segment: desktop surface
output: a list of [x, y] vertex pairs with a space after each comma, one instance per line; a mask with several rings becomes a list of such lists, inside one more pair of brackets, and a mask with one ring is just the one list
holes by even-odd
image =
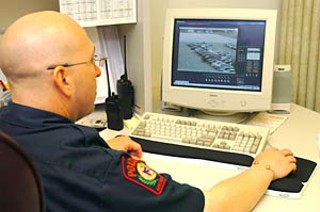
[[[289, 148], [294, 152], [296, 156], [314, 161], [319, 164], [319, 151], [317, 143], [317, 135], [320, 131], [320, 114], [292, 103], [291, 113], [287, 115], [288, 119], [269, 137], [269, 143], [273, 146], [279, 148]], [[227, 168], [218, 163], [210, 161], [194, 159], [178, 158], [148, 153], [144, 153], [143, 159], [151, 167], [159, 172], [169, 173], [177, 181], [190, 184], [206, 190], [222, 180], [236, 175], [243, 170], [236, 169], [231, 165]], [[253, 211], [317, 211], [318, 205], [317, 201], [320, 195], [319, 183], [320, 179], [320, 172], [317, 167], [304, 189], [302, 196], [298, 199], [291, 199], [266, 195], [261, 200]], [[125, 128], [121, 131], [105, 130], [101, 132], [101, 136], [107, 139], [112, 137], [117, 134], [124, 134], [129, 133], [129, 129]]]

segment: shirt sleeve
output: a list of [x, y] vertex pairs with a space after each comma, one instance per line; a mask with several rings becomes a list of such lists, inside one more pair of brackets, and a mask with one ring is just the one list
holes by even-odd
[[204, 195], [201, 190], [198, 189], [186, 184], [181, 184], [173, 180], [169, 174], [160, 174], [150, 167], [143, 161], [134, 159], [127, 155], [121, 155], [118, 161], [113, 164], [108, 173], [104, 199], [109, 207], [106, 207], [112, 211], [137, 211], [168, 212], [172, 211], [197, 212], [203, 211], [204, 207]]

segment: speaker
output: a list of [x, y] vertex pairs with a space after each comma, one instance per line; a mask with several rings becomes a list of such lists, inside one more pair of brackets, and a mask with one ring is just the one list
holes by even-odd
[[291, 66], [289, 65], [275, 65], [274, 67], [273, 88], [272, 97], [271, 112], [278, 113], [290, 113], [291, 91]]

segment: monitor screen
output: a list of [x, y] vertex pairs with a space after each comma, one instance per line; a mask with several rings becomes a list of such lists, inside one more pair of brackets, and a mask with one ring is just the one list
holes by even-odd
[[261, 11], [245, 9], [170, 9], [167, 15], [164, 49], [162, 97], [164, 101], [190, 108], [212, 111], [222, 111], [226, 112], [235, 111], [244, 112], [265, 110], [270, 109], [271, 102], [273, 65], [276, 11]]

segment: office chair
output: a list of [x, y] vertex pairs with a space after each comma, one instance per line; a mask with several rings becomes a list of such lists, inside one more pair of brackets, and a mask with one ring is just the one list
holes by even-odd
[[34, 164], [31, 159], [12, 138], [0, 131], [0, 212], [40, 212], [45, 211], [44, 193], [41, 181]]

